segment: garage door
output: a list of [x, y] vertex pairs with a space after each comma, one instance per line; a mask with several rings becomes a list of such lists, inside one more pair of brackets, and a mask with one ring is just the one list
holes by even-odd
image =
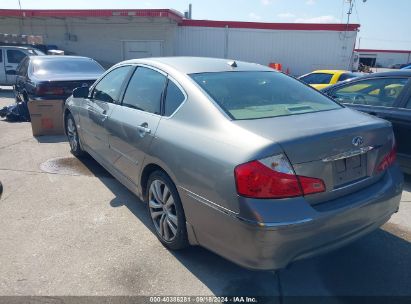
[[163, 41], [153, 41], [147, 40], [149, 41], [123, 41], [123, 59], [125, 60], [139, 58], [152, 57], [156, 57], [163, 56]]

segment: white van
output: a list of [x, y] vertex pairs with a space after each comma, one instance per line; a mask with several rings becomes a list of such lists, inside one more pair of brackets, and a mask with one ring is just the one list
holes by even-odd
[[16, 69], [19, 64], [26, 56], [45, 55], [44, 53], [34, 48], [27, 47], [13, 46], [4, 46], [0, 45], [0, 86], [9, 86], [14, 84], [16, 76]]

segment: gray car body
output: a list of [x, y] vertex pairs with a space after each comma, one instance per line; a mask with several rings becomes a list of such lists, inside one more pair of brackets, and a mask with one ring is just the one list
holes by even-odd
[[[390, 123], [347, 108], [306, 114], [250, 120], [232, 120], [205, 91], [190, 78], [189, 74], [207, 72], [274, 71], [267, 67], [251, 63], [237, 62], [237, 67], [233, 67], [224, 59], [184, 57], [171, 57], [123, 61], [106, 73], [121, 65], [132, 65], [149, 67], [164, 74], [177, 84], [187, 97], [180, 107], [168, 118], [125, 107], [120, 104], [98, 104], [88, 99], [70, 97], [66, 102], [65, 115], [70, 112], [75, 120], [82, 148], [88, 152], [122, 183], [140, 198], [144, 199], [148, 175], [155, 170], [163, 170], [176, 185], [185, 212], [187, 230], [190, 244], [201, 245], [242, 266], [253, 269], [276, 269], [284, 267], [295, 260], [317, 254], [343, 245], [381, 226], [397, 211], [401, 195], [403, 179], [396, 163], [380, 175], [374, 173], [375, 166], [390, 149], [393, 136]], [[326, 192], [312, 195], [282, 199], [257, 199], [242, 197], [237, 194], [233, 168], [240, 164], [281, 153], [286, 154], [297, 174], [324, 179], [327, 188]], [[354, 136], [362, 136], [364, 140], [363, 147], [375, 147], [367, 154], [367, 178], [343, 187], [336, 187], [332, 163], [324, 159], [357, 152], [351, 144]], [[150, 129], [150, 133], [141, 133], [141, 124]]]

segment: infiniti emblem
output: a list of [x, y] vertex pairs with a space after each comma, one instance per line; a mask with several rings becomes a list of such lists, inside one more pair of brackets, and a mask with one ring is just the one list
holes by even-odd
[[358, 147], [358, 146], [362, 145], [364, 141], [363, 138], [364, 137], [358, 136], [357, 136], [353, 138], [352, 143], [353, 145]]

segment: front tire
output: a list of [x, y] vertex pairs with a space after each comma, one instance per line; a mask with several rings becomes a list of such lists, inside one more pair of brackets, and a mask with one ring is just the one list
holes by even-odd
[[70, 146], [71, 152], [74, 156], [79, 157], [81, 157], [85, 155], [85, 153], [82, 149], [80, 145], [79, 134], [78, 136], [77, 128], [75, 123], [74, 118], [71, 113], [67, 113], [65, 124], [66, 132]]
[[186, 221], [184, 212], [178, 192], [174, 184], [168, 176], [163, 171], [154, 171], [149, 178], [146, 196], [149, 213], [158, 238], [164, 246], [172, 250], [177, 250], [185, 248], [189, 246], [186, 228]]

